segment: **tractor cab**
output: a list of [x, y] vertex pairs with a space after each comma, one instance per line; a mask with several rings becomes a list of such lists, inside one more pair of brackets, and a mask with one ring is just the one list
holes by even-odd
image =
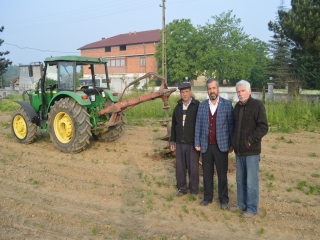
[[[96, 107], [102, 103], [105, 103], [109, 98], [113, 102], [117, 102], [119, 95], [110, 89], [110, 81], [108, 81], [107, 60], [104, 58], [98, 58], [78, 56], [64, 56], [62, 57], [50, 57], [45, 59], [43, 69], [43, 74], [39, 81], [37, 89], [28, 93], [30, 102], [36, 112], [39, 112], [39, 120], [47, 120], [49, 109], [55, 102], [62, 98], [69, 97], [75, 99], [79, 104], [88, 108]], [[32, 67], [29, 71], [29, 76], [32, 76]], [[82, 78], [85, 74], [88, 78]]]

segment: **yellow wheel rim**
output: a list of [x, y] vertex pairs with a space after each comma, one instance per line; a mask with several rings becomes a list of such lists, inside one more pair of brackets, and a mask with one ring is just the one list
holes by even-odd
[[73, 132], [74, 128], [72, 120], [68, 114], [64, 112], [59, 112], [54, 119], [54, 131], [56, 136], [61, 143], [68, 143], [71, 139], [73, 135]]
[[16, 136], [20, 139], [24, 139], [26, 137], [27, 133], [27, 125], [24, 119], [21, 115], [18, 115], [14, 117], [13, 122], [13, 129]]

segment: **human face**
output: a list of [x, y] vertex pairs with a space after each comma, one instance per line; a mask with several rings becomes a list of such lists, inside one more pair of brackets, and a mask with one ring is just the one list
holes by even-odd
[[189, 88], [184, 88], [186, 89], [182, 89], [181, 88], [180, 93], [181, 98], [185, 104], [186, 103], [191, 99], [191, 89]]
[[239, 101], [243, 103], [247, 101], [251, 93], [251, 90], [249, 90], [243, 85], [238, 86], [236, 87], [237, 93], [239, 100]]
[[217, 86], [217, 82], [215, 81], [212, 82], [207, 84], [207, 92], [210, 99], [210, 100], [214, 100], [212, 101], [216, 100], [219, 95], [219, 87]]

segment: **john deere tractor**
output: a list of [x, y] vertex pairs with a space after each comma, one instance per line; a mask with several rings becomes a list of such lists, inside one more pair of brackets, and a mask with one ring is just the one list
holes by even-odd
[[[38, 128], [49, 132], [50, 138], [56, 148], [62, 152], [71, 153], [76, 153], [82, 151], [90, 142], [92, 136], [103, 142], [117, 140], [124, 132], [124, 116], [123, 111], [129, 107], [155, 98], [161, 97], [165, 103], [166, 117], [168, 118], [167, 112], [168, 106], [167, 102], [170, 94], [177, 89], [168, 89], [163, 78], [155, 73], [149, 73], [129, 84], [127, 88], [146, 77], [156, 77], [162, 79], [162, 84], [159, 91], [134, 99], [122, 101], [122, 97], [126, 89], [122, 92], [121, 96], [116, 92], [110, 89], [110, 83], [108, 75], [107, 63], [107, 59], [81, 56], [65, 56], [61, 57], [47, 57], [41, 67], [42, 71], [41, 77], [35, 90], [25, 91], [23, 94], [24, 101], [15, 101], [22, 106], [13, 113], [11, 120], [11, 127], [13, 135], [19, 143], [29, 144], [35, 141]], [[81, 85], [79, 80], [83, 72], [90, 73], [92, 81], [91, 84]], [[107, 88], [98, 87], [96, 83], [96, 77], [105, 80]], [[29, 77], [33, 76], [33, 69], [31, 64], [29, 67]], [[168, 133], [169, 135], [169, 126], [167, 123]]]

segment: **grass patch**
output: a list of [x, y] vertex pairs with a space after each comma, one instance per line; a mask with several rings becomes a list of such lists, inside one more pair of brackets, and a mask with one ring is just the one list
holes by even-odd
[[40, 182], [39, 181], [32, 178], [30, 178], [29, 181], [31, 184], [36, 185], [40, 184]]
[[265, 233], [265, 229], [264, 228], [260, 228], [259, 231], [259, 235], [261, 235]]
[[312, 157], [318, 157], [318, 154], [314, 152], [311, 153], [307, 156]]
[[191, 194], [188, 199], [190, 201], [195, 201], [197, 199], [196, 195]]
[[169, 202], [173, 201], [173, 195], [171, 194], [164, 199], [167, 199], [165, 200]]
[[294, 190], [292, 188], [288, 188], [287, 191], [288, 192], [292, 192]]
[[274, 188], [274, 186], [272, 182], [269, 182], [267, 185], [268, 192], [272, 191]]
[[184, 213], [189, 214], [189, 210], [188, 210], [186, 205], [184, 205], [183, 208], [183, 212], [186, 212]]
[[297, 199], [293, 199], [292, 202], [297, 203], [301, 203], [301, 200]]
[[5, 123], [0, 124], [2, 125], [2, 127], [6, 129], [6, 128], [10, 128], [11, 124], [10, 126], [10, 123], [7, 122]]
[[306, 181], [300, 181], [298, 184], [298, 188], [300, 191], [304, 191], [304, 187], [306, 186]]
[[118, 236], [120, 240], [121, 239], [132, 239], [133, 235], [133, 232], [129, 231], [124, 231], [126, 232], [120, 232]]
[[273, 174], [270, 174], [268, 177], [269, 180], [275, 180], [275, 178]]
[[98, 228], [93, 228], [91, 232], [93, 236], [94, 234], [94, 236], [97, 235], [100, 231], [100, 229]]

